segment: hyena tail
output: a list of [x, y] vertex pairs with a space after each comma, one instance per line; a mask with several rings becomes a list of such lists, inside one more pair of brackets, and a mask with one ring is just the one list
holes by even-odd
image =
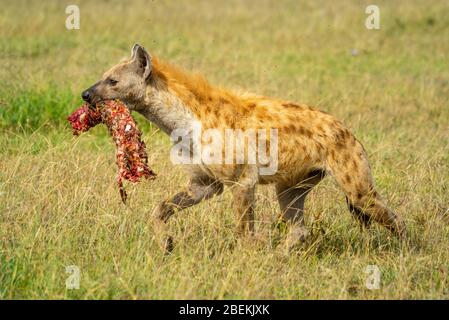
[[328, 171], [334, 176], [338, 184], [342, 189], [346, 195], [346, 199], [350, 210], [353, 215], [361, 221], [365, 226], [369, 226], [370, 222], [374, 220], [388, 229], [394, 234], [400, 238], [405, 236], [405, 226], [401, 219], [391, 210], [385, 204], [381, 197], [375, 189], [370, 168], [364, 148], [353, 136], [347, 143], [343, 143], [337, 144], [335, 149], [331, 150], [328, 155], [327, 160]]

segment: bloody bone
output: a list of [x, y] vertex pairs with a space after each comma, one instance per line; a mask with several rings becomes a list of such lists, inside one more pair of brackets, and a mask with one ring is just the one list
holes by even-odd
[[71, 114], [68, 119], [73, 129], [73, 133], [76, 135], [86, 131], [100, 123], [105, 123], [116, 145], [116, 161], [118, 168], [117, 182], [119, 186], [120, 193], [123, 203], [126, 203], [127, 194], [123, 187], [123, 179], [133, 182], [138, 182], [142, 176], [147, 179], [153, 179], [157, 176], [148, 165], [148, 157], [145, 148], [145, 144], [141, 139], [141, 133], [126, 106], [121, 102], [117, 100], [109, 100], [100, 103], [94, 106], [88, 104], [84, 104]]

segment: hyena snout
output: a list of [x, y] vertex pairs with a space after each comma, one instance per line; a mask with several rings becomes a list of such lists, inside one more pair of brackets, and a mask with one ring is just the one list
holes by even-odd
[[98, 82], [92, 86], [82, 92], [81, 96], [84, 101], [88, 103], [93, 104], [97, 103], [102, 100], [102, 99], [98, 93], [97, 86], [98, 88]]
[[82, 99], [86, 102], [90, 103], [92, 98], [92, 95], [88, 88], [87, 90], [83, 91], [81, 95]]

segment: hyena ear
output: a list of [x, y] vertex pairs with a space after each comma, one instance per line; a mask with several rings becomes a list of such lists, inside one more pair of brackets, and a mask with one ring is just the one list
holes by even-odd
[[148, 77], [151, 73], [152, 67], [152, 63], [150, 54], [145, 50], [145, 48], [138, 44], [135, 44], [132, 49], [132, 52], [131, 59], [136, 66], [138, 73], [142, 75], [144, 79], [147, 79]]

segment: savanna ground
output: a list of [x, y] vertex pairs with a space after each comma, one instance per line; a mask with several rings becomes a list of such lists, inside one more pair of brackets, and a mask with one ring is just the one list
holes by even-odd
[[[447, 1], [375, 1], [381, 12], [381, 30], [365, 29], [365, 7], [373, 1], [142, 1], [138, 2], [102, 1], [76, 1], [81, 11], [81, 30], [65, 29], [65, 8], [74, 1], [2, 1], [0, 5], [0, 299], [35, 298], [102, 299], [167, 298], [384, 299], [449, 298], [449, 104], [449, 40], [449, 6]], [[116, 170], [113, 144], [103, 125], [78, 138], [72, 136], [64, 118], [81, 103], [80, 92], [96, 81], [105, 70], [128, 54], [134, 42], [142, 43], [152, 53], [188, 69], [202, 71], [212, 83], [314, 105], [333, 114], [351, 128], [368, 151], [376, 184], [392, 208], [404, 217], [409, 228], [410, 245], [402, 245], [378, 225], [363, 233], [349, 214], [342, 193], [331, 179], [327, 179], [312, 192], [307, 201], [307, 224], [312, 230], [312, 241], [307, 248], [288, 256], [277, 246], [283, 231], [275, 226], [278, 209], [273, 189], [259, 186], [257, 197], [257, 242], [237, 238], [234, 233], [234, 217], [229, 193], [178, 214], [171, 220], [170, 229], [177, 242], [172, 255], [164, 255], [153, 236], [150, 213], [159, 200], [176, 191], [188, 181], [181, 168], [171, 165], [169, 158], [169, 139], [136, 114], [136, 118], [144, 133], [152, 166], [159, 175], [156, 181], [126, 186], [129, 194], [129, 205], [121, 204], [115, 181]], [[370, 290], [365, 286], [367, 265], [376, 265], [382, 273], [379, 290]], [[81, 272], [80, 289], [66, 289], [66, 266], [77, 265]]]

